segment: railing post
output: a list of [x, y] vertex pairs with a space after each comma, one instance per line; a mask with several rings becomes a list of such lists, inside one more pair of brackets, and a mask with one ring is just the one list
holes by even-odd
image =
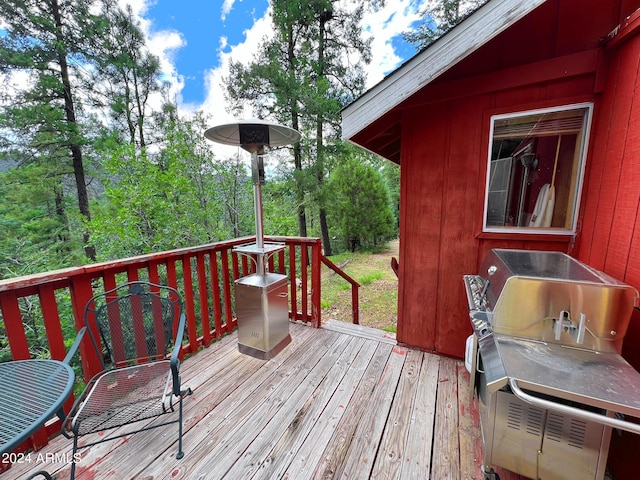
[[311, 290], [312, 312], [312, 318], [314, 326], [317, 328], [321, 328], [321, 253], [322, 246], [320, 238], [319, 240], [318, 238], [312, 246], [311, 262], [312, 266], [311, 271]]
[[225, 310], [225, 325], [228, 333], [232, 332], [234, 327], [233, 322], [233, 317], [230, 282], [232, 282], [232, 279], [229, 274], [229, 249], [225, 248], [221, 253], [222, 276], [223, 282], [223, 291]]
[[[91, 278], [87, 275], [80, 275], [71, 278], [69, 288], [71, 297], [72, 309], [77, 332], [85, 325], [84, 316], [84, 310], [86, 305], [93, 296], [93, 292], [91, 284]], [[90, 380], [93, 376], [102, 370], [101, 363], [88, 337], [86, 335], [80, 346], [80, 355], [83, 372], [86, 381]], [[100, 342], [100, 336], [94, 322], [93, 325], [92, 333], [97, 342]]]
[[209, 311], [208, 292], [205, 267], [205, 252], [199, 252], [196, 256], [197, 268], [198, 292], [200, 303], [200, 310], [202, 334], [202, 343], [206, 348], [211, 342], [211, 323], [209, 317]]
[[359, 289], [360, 285], [357, 283], [352, 286], [352, 306], [353, 324], [359, 324]]
[[360, 284], [342, 270], [330, 260], [322, 254], [320, 257], [321, 262], [331, 269], [351, 284], [352, 290], [352, 306], [353, 324], [359, 324], [359, 290]]
[[301, 250], [300, 264], [301, 276], [300, 274], [301, 284], [301, 313], [304, 322], [307, 322], [309, 318], [308, 305], [308, 245], [305, 243], [300, 243], [300, 252]]
[[195, 312], [193, 289], [193, 284], [191, 262], [191, 256], [185, 253], [182, 257], [182, 265], [184, 292], [183, 297], [184, 306], [186, 314], [186, 330], [188, 338], [189, 349], [191, 354], [196, 353], [198, 348], [197, 339]]
[[297, 276], [296, 267], [296, 257], [295, 244], [291, 243], [289, 246], [289, 264], [290, 286], [291, 320], [296, 321], [298, 318], [297, 291], [297, 285], [296, 280]]
[[4, 320], [6, 333], [13, 360], [21, 360], [30, 358], [30, 354], [29, 347], [23, 324], [22, 315], [20, 311], [17, 295], [13, 290], [8, 292], [3, 292], [0, 296], [0, 309]]

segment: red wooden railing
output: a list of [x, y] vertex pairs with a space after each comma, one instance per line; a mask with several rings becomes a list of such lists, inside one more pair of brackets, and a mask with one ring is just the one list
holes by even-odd
[[[249, 259], [232, 251], [234, 246], [251, 242], [254, 237], [247, 237], [190, 248], [180, 249], [4, 280], [0, 280], [0, 310], [13, 360], [32, 358], [26, 326], [39, 324], [46, 333], [46, 342], [51, 358], [64, 359], [67, 346], [75, 336], [75, 331], [63, 332], [62, 316], [73, 315], [76, 330], [82, 327], [84, 306], [93, 295], [127, 281], [144, 280], [173, 286], [182, 294], [187, 318], [183, 355], [194, 353], [235, 328], [237, 322], [234, 313], [232, 290], [233, 281], [255, 271], [254, 263]], [[267, 260], [269, 271], [285, 274], [290, 277], [290, 319], [309, 323], [316, 328], [321, 326], [320, 301], [321, 241], [315, 238], [289, 237], [267, 237], [269, 241], [283, 242], [286, 247]], [[81, 346], [82, 370], [86, 380], [101, 369], [97, 359]], [[36, 434], [25, 448], [40, 448], [47, 443], [49, 435], [59, 430], [59, 425], [54, 424]]]
[[326, 266], [335, 272], [351, 284], [352, 300], [352, 320], [353, 324], [359, 324], [359, 290], [360, 284], [354, 279], [347, 274], [339, 267], [323, 255], [322, 254], [321, 260]]

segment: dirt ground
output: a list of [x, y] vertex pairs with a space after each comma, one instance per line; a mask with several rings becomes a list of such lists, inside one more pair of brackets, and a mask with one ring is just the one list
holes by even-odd
[[[386, 247], [378, 253], [362, 254], [354, 255], [343, 268], [345, 272], [361, 284], [359, 291], [359, 323], [366, 326], [394, 331], [397, 321], [397, 297], [398, 281], [391, 267], [391, 257], [399, 258], [398, 253], [399, 243], [397, 239], [388, 243]], [[323, 290], [333, 282], [342, 282], [344, 290], [340, 290], [335, 299], [331, 301], [331, 305], [322, 309], [322, 316], [323, 320], [333, 319], [348, 322], [352, 322], [351, 295], [351, 289], [346, 287], [347, 282], [323, 266], [322, 280]], [[326, 297], [323, 293], [323, 304]]]

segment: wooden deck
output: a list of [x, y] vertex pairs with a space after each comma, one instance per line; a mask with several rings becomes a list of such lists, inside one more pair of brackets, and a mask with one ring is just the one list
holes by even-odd
[[[182, 366], [183, 384], [190, 386], [194, 393], [184, 401], [184, 459], [176, 460], [177, 431], [175, 425], [129, 436], [82, 450], [76, 476], [77, 480], [98, 479], [277, 479], [386, 478], [407, 479], [482, 479], [480, 468], [481, 444], [476, 401], [469, 401], [468, 375], [462, 362], [399, 346], [381, 331], [331, 321], [324, 329], [316, 329], [291, 323], [292, 343], [271, 361], [262, 361], [238, 353], [236, 334], [230, 335], [185, 361]], [[32, 453], [29, 462], [15, 465], [0, 476], [0, 480], [13, 480], [26, 477], [30, 471], [45, 469], [61, 480], [69, 478], [69, 465], [65, 458], [71, 456], [71, 441], [59, 436], [42, 450]], [[500, 473], [503, 480], [518, 477]]]

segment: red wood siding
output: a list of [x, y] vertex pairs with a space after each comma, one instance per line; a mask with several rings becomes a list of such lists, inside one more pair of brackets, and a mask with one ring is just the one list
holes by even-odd
[[[621, 279], [635, 281], [635, 286], [640, 288], [640, 280], [636, 273], [640, 251], [636, 245], [634, 257], [633, 240], [640, 223], [638, 219], [638, 205], [640, 198], [640, 135], [640, 102], [636, 99], [640, 93], [640, 37], [636, 37], [619, 49], [611, 59], [605, 92], [597, 107], [599, 113], [594, 122], [593, 151], [590, 160], [589, 176], [585, 188], [585, 204], [579, 254], [580, 259]], [[629, 266], [631, 278], [627, 278]]]
[[[545, 106], [566, 104], [590, 99], [588, 92], [593, 89], [595, 72], [585, 82], [583, 76], [577, 77], [571, 97], [556, 97], [555, 93], [565, 90], [554, 88], [557, 84], [548, 80], [543, 83], [430, 104], [425, 108], [405, 109], [402, 120], [403, 126], [401, 173], [401, 261], [398, 336], [399, 341], [422, 348], [458, 357], [463, 357], [465, 339], [470, 333], [462, 275], [476, 272], [485, 253], [492, 248], [508, 248], [570, 251], [572, 240], [570, 236], [482, 234], [482, 224], [490, 118], [491, 114], [512, 112]], [[556, 83], [567, 84], [566, 78]], [[474, 86], [482, 90], [490, 86]]]
[[400, 258], [408, 261], [406, 269], [401, 262], [401, 274], [399, 284], [399, 317], [404, 320], [398, 323], [398, 340], [429, 350], [435, 350], [436, 316], [438, 299], [437, 294], [437, 282], [440, 265], [440, 227], [442, 220], [442, 207], [444, 160], [447, 149], [447, 123], [440, 121], [440, 115], [448, 115], [445, 109], [438, 115], [427, 118], [409, 115], [405, 123], [410, 126], [403, 133], [403, 150], [405, 142], [411, 146], [407, 151], [407, 157], [401, 169], [401, 193]]
[[486, 150], [482, 150], [482, 129], [478, 127], [480, 115], [490, 104], [489, 96], [482, 96], [451, 103], [449, 146], [446, 159], [444, 163], [443, 218], [440, 229], [441, 239], [441, 266], [438, 276], [438, 305], [435, 349], [449, 354], [460, 355], [460, 348], [470, 331], [468, 325], [460, 325], [454, 319], [466, 319], [467, 308], [464, 299], [464, 292], [461, 276], [465, 273], [476, 271], [477, 259], [477, 241], [472, 234], [476, 231], [476, 217], [479, 211], [476, 203], [478, 187], [484, 183], [484, 175], [480, 175], [483, 164], [477, 160], [484, 157]]
[[[392, 115], [401, 114], [401, 256], [398, 338], [401, 342], [455, 356], [463, 356], [464, 339], [469, 332], [461, 275], [476, 272], [483, 255], [491, 248], [514, 248], [564, 251], [576, 255], [581, 244], [586, 261], [623, 279], [629, 269], [640, 278], [640, 263], [632, 258], [629, 251], [633, 240], [640, 247], [640, 236], [635, 229], [640, 188], [638, 160], [623, 162], [623, 151], [640, 153], [640, 147], [621, 134], [633, 115], [632, 100], [639, 60], [637, 54], [629, 53], [623, 58], [608, 58], [611, 54], [601, 47], [601, 39], [638, 7], [640, 2], [611, 2], [607, 0], [590, 0], [586, 3], [573, 0], [551, 0], [403, 103]], [[582, 101], [595, 101], [594, 126], [586, 169], [590, 193], [583, 195], [582, 234], [576, 238], [538, 235], [493, 235], [481, 234], [490, 115], [572, 103]], [[624, 89], [616, 103], [598, 93], [604, 89], [609, 91]], [[623, 213], [624, 217], [614, 216], [614, 212]]]
[[[608, 68], [603, 96], [596, 104], [597, 115], [594, 121], [592, 143], [593, 147], [589, 159], [589, 169], [585, 187], [582, 227], [578, 237], [578, 257], [583, 261], [640, 289], [640, 134], [640, 36], [636, 34], [619, 45], [614, 44], [607, 52]], [[640, 456], [640, 437], [623, 431], [620, 435], [613, 435], [609, 461], [618, 480], [637, 479], [637, 463]], [[640, 370], [640, 312], [635, 312], [624, 340], [623, 355], [636, 369]]]

